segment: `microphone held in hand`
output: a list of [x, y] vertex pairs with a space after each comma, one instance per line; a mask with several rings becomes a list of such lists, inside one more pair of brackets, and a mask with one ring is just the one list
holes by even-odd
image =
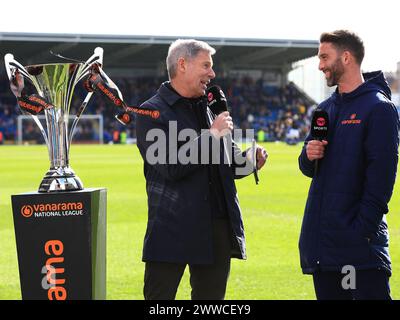
[[[228, 111], [228, 105], [226, 97], [222, 89], [218, 85], [213, 85], [207, 89], [206, 93], [208, 102], [208, 106], [211, 111], [217, 116], [223, 112]], [[256, 184], [259, 182], [257, 164], [257, 147], [253, 139], [252, 149], [253, 172]], [[223, 139], [225, 152], [230, 166], [231, 162], [229, 157], [228, 150], [226, 143], [225, 136]]]
[[[228, 107], [226, 98], [224, 93], [220, 87], [216, 85], [212, 85], [214, 86], [209, 87], [206, 92], [208, 104], [208, 108], [217, 116], [221, 113], [227, 111], [228, 111]], [[223, 137], [223, 140], [225, 155], [228, 162], [229, 166], [231, 166], [231, 158], [230, 160], [226, 139], [227, 138]]]
[[206, 95], [207, 93], [208, 106], [212, 112], [216, 115], [218, 115], [224, 111], [228, 111], [228, 107], [226, 98], [224, 93], [220, 87], [216, 85], [210, 86], [207, 90]]
[[[321, 141], [323, 140], [327, 140], [328, 135], [329, 123], [329, 118], [328, 113], [324, 110], [318, 108], [314, 112], [312, 117], [311, 126], [311, 135], [313, 139]], [[314, 172], [314, 176], [316, 176], [318, 172], [318, 159], [316, 159], [315, 162]]]
[[311, 125], [311, 136], [315, 139], [322, 141], [322, 140], [326, 140], [328, 136], [329, 120], [328, 113], [325, 111], [321, 109], [316, 109], [313, 114]]

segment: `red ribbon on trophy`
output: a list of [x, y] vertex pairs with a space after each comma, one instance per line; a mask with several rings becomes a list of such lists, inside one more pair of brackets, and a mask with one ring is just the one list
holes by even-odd
[[17, 71], [12, 76], [10, 83], [10, 87], [15, 96], [16, 96], [18, 105], [23, 111], [31, 114], [36, 115], [40, 113], [45, 109], [49, 109], [55, 107], [45, 99], [39, 95], [35, 94], [27, 95], [24, 89], [24, 79], [22, 75]]
[[94, 64], [92, 68], [91, 73], [84, 83], [84, 88], [89, 92], [98, 91], [104, 95], [108, 100], [121, 110], [121, 112], [114, 116], [121, 124], [128, 125], [132, 120], [132, 114], [138, 114], [151, 117], [151, 118], [155, 119], [159, 118], [160, 114], [158, 110], [153, 110], [129, 106], [125, 103], [121, 93], [116, 85], [105, 73], [102, 69], [99, 64]]
[[[105, 73], [101, 68], [99, 64], [95, 63], [92, 68], [90, 75], [84, 82], [85, 89], [89, 92], [97, 91], [102, 93], [108, 100], [121, 110], [115, 117], [121, 124], [128, 125], [133, 119], [132, 114], [138, 114], [151, 117], [151, 118], [155, 119], [159, 118], [160, 114], [158, 110], [153, 110], [129, 106], [124, 101], [121, 93], [115, 84]], [[27, 95], [24, 88], [24, 78], [17, 70], [12, 76], [10, 83], [10, 87], [17, 99], [18, 105], [23, 111], [32, 115], [37, 115], [46, 109], [54, 108], [54, 106], [41, 96], [37, 94]], [[86, 106], [84, 103], [77, 113], [78, 118]]]

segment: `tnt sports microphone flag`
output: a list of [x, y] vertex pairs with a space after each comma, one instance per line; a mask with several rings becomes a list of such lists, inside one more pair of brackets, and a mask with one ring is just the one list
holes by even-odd
[[329, 122], [329, 118], [328, 113], [324, 110], [320, 109], [316, 109], [313, 114], [311, 125], [311, 136], [315, 139], [322, 140], [326, 140], [328, 135]]
[[[328, 134], [329, 122], [329, 118], [328, 113], [324, 110], [318, 108], [314, 111], [311, 123], [311, 132], [310, 132], [313, 139], [316, 139], [321, 141], [323, 140], [327, 140]], [[319, 162], [317, 158], [315, 161], [314, 170], [314, 175], [315, 177], [318, 173]]]
[[216, 85], [213, 85], [207, 89], [207, 93], [208, 106], [213, 113], [217, 115], [218, 115], [223, 112], [228, 110], [227, 101], [224, 93], [220, 87]]

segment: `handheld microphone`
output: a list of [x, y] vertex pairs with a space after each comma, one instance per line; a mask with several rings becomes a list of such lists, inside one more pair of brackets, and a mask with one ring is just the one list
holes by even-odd
[[217, 115], [225, 111], [228, 111], [228, 107], [227, 100], [224, 93], [220, 87], [216, 85], [212, 85], [214, 86], [209, 87], [206, 92], [208, 101], [208, 106], [213, 113]]
[[[220, 87], [216, 85], [212, 85], [214, 86], [208, 87], [206, 92], [208, 104], [209, 109], [217, 116], [221, 113], [227, 111], [228, 111], [228, 106], [226, 98], [224, 93]], [[227, 138], [223, 137], [223, 141], [225, 154], [229, 166], [231, 166], [231, 158], [230, 160], [226, 139]]]
[[[314, 112], [312, 117], [311, 126], [311, 134], [312, 138], [313, 138], [320, 141], [325, 140], [327, 140], [328, 135], [329, 121], [329, 117], [327, 112], [321, 109], [317, 108]], [[316, 176], [318, 172], [318, 159], [316, 159], [315, 162], [314, 172], [314, 176]]]
[[[228, 107], [227, 100], [224, 93], [220, 87], [215, 84], [207, 89], [206, 95], [207, 93], [208, 106], [213, 113], [217, 115], [225, 111], [228, 111]], [[257, 151], [254, 139], [252, 142], [252, 150], [253, 172], [256, 184], [259, 182], [257, 166], [256, 151]], [[225, 152], [230, 165], [231, 163], [227, 149], [225, 137], [223, 139]]]

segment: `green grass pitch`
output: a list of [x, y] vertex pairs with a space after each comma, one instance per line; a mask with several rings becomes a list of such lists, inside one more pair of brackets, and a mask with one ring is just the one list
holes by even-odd
[[[260, 184], [256, 186], [252, 176], [236, 181], [244, 220], [247, 241], [248, 261], [232, 260], [232, 266], [226, 295], [226, 299], [315, 299], [311, 277], [302, 274], [299, 264], [298, 241], [304, 207], [310, 182], [309, 178], [304, 177], [298, 169], [297, 159], [301, 146], [288, 146], [282, 143], [264, 144], [269, 154], [266, 166], [260, 173]], [[147, 208], [142, 162], [136, 145], [73, 145], [70, 150], [71, 165], [86, 187], [106, 187], [108, 191], [107, 226], [107, 299], [143, 299], [142, 291], [144, 265], [141, 261], [142, 245], [146, 226]], [[49, 165], [46, 146], [0, 146], [0, 299], [21, 299], [10, 195], [36, 190]], [[391, 279], [392, 298], [400, 299], [400, 183], [397, 181], [390, 205], [388, 220], [390, 231], [390, 244], [393, 267], [393, 275]], [[190, 299], [190, 289], [187, 269], [177, 294], [177, 299]]]

